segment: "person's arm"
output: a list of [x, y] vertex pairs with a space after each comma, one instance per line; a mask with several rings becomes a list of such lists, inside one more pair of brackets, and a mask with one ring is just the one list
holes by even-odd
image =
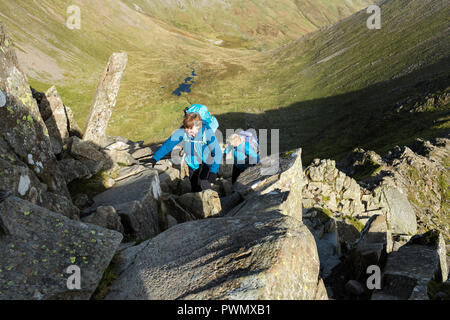
[[250, 142], [245, 141], [245, 154], [249, 156], [250, 164], [257, 164], [259, 161], [259, 156], [250, 145]]
[[156, 152], [152, 158], [157, 161], [156, 162], [160, 161], [163, 157], [173, 150], [174, 147], [180, 143], [183, 139], [184, 133], [184, 131], [181, 126], [181, 128], [177, 129], [171, 136]]
[[205, 133], [206, 135], [207, 133], [207, 146], [208, 146], [210, 150], [210, 154], [213, 160], [213, 161], [210, 168], [210, 172], [216, 175], [217, 175], [218, 172], [221, 164], [222, 164], [222, 151], [215, 135], [212, 129], [208, 128]]

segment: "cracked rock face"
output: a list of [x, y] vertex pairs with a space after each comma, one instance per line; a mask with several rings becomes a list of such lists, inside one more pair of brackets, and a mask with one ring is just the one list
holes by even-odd
[[[0, 135], [8, 146], [16, 156], [16, 158], [27, 165], [28, 167], [46, 187], [50, 191], [65, 197], [70, 198], [67, 187], [61, 173], [58, 168], [56, 159], [53, 153], [47, 129], [41, 116], [36, 102], [33, 98], [26, 76], [22, 72], [18, 64], [17, 58], [10, 38], [6, 33], [4, 26], [0, 24], [0, 90], [5, 94], [6, 100], [5, 106], [0, 109]], [[21, 189], [22, 194], [26, 188]], [[33, 180], [30, 176], [30, 182]]]

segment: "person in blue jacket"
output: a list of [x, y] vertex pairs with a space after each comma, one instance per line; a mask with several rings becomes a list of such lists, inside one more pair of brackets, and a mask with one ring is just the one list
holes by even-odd
[[200, 192], [211, 188], [216, 179], [222, 160], [222, 152], [214, 132], [207, 123], [202, 121], [202, 119], [198, 113], [187, 113], [183, 121], [183, 126], [176, 130], [172, 135], [158, 150], [149, 161], [153, 167], [167, 154], [172, 151], [175, 146], [184, 141], [184, 150], [186, 154], [185, 160], [189, 167], [189, 177], [191, 184], [192, 192]]
[[231, 150], [234, 158], [232, 177], [232, 183], [234, 184], [241, 173], [249, 167], [256, 164], [260, 161], [259, 154], [257, 151], [256, 146], [257, 142], [252, 143], [252, 141], [246, 138], [246, 136], [239, 134], [234, 134], [229, 138], [229, 142], [227, 146], [224, 151], [224, 156], [226, 156]]

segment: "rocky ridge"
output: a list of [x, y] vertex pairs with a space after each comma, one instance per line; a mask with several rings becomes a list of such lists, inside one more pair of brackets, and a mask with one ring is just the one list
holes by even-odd
[[[178, 164], [166, 157], [153, 168], [144, 163], [159, 147], [105, 135], [107, 122], [94, 120], [93, 128], [103, 139], [95, 142], [84, 138], [73, 118], [70, 108], [65, 106], [54, 87], [43, 93], [31, 90], [17, 62], [10, 40], [2, 26], [0, 31], [0, 89], [7, 98], [0, 112], [0, 299], [332, 299], [351, 298], [428, 299], [430, 282], [444, 284], [448, 274], [445, 240], [448, 236], [448, 195], [448, 138], [418, 142], [412, 147], [397, 148], [384, 157], [358, 149], [343, 163], [318, 159], [304, 169], [300, 149], [266, 158], [243, 173], [235, 184], [231, 185], [231, 165], [223, 165], [213, 189], [199, 193], [191, 193], [186, 164]], [[104, 97], [104, 90], [116, 95], [126, 59], [123, 59], [117, 76], [102, 75], [96, 97]], [[366, 288], [367, 266], [379, 266], [383, 272], [383, 289], [373, 291]], [[74, 264], [83, 270], [82, 289], [68, 290], [66, 269]], [[91, 113], [112, 112], [115, 100], [96, 99]], [[97, 290], [108, 281], [107, 290]], [[115, 280], [105, 278], [112, 272]], [[422, 260], [413, 261], [419, 254]]]

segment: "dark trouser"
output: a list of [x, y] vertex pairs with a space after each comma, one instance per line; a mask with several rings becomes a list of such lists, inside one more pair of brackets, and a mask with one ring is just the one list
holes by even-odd
[[240, 168], [235, 165], [233, 166], [232, 177], [232, 184], [234, 184], [241, 173], [245, 171], [246, 168]]
[[189, 169], [189, 180], [190, 178], [192, 192], [199, 192], [207, 190], [212, 188], [211, 184], [208, 180], [208, 176], [209, 172], [210, 169], [208, 165], [202, 163], [197, 170], [193, 170], [190, 166]]

